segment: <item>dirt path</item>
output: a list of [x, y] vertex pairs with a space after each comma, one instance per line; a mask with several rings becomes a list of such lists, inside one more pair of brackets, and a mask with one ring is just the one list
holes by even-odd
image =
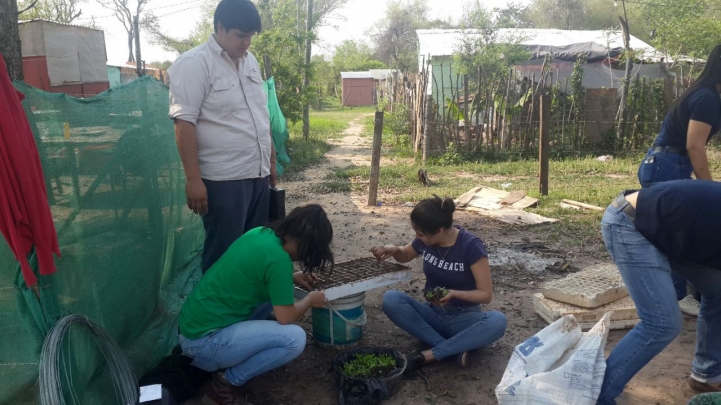
[[[608, 257], [598, 257], [588, 252], [569, 252], [567, 247], [572, 235], [567, 235], [555, 242], [549, 242], [546, 228], [521, 228], [504, 225], [482, 217], [464, 212], [457, 212], [456, 222], [482, 238], [486, 243], [491, 261], [494, 284], [494, 300], [486, 309], [501, 310], [508, 318], [507, 334], [496, 343], [472, 355], [472, 365], [465, 369], [458, 368], [453, 362], [442, 362], [426, 368], [424, 373], [428, 380], [417, 379], [404, 381], [401, 391], [385, 404], [392, 405], [439, 404], [496, 404], [494, 389], [500, 380], [514, 347], [546, 326], [533, 312], [532, 296], [543, 281], [560, 276], [544, 271], [533, 273], [528, 270], [544, 261], [571, 260], [573, 266], [581, 268], [591, 264], [608, 261]], [[385, 243], [404, 244], [411, 240], [413, 234], [408, 219], [411, 208], [403, 206], [388, 206], [368, 207], [366, 193], [334, 192], [318, 194], [314, 191], [335, 169], [356, 165], [368, 165], [370, 161], [370, 138], [360, 137], [362, 116], [352, 121], [343, 138], [333, 141], [335, 147], [326, 155], [327, 160], [306, 171], [296, 180], [279, 184], [286, 190], [288, 208], [310, 203], [319, 203], [326, 209], [334, 228], [333, 248], [338, 262], [366, 256], [370, 247]], [[310, 334], [305, 353], [286, 366], [251, 380], [246, 387], [252, 392], [251, 400], [255, 405], [337, 404], [337, 391], [333, 375], [329, 370], [330, 361], [338, 352], [312, 344], [312, 325], [307, 314], [299, 323]], [[619, 405], [642, 404], [685, 404], [692, 395], [684, 383], [693, 355], [694, 319], [685, 317], [683, 334], [668, 348], [634, 378], [618, 401]], [[420, 348], [420, 343], [392, 324], [380, 309], [382, 295], [387, 289], [368, 291], [365, 303], [368, 319], [361, 344], [391, 347], [405, 353]], [[414, 280], [389, 287], [419, 296], [424, 280], [419, 260], [412, 262]], [[544, 258], [520, 247], [529, 242], [545, 243], [549, 249]], [[625, 335], [626, 331], [614, 331], [609, 337], [608, 351]]]

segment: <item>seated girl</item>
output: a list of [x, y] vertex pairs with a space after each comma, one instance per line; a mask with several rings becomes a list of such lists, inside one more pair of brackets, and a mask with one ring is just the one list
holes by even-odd
[[431, 349], [412, 354], [408, 359], [408, 370], [415, 370], [428, 363], [455, 356], [462, 368], [468, 366], [468, 351], [485, 347], [502, 337], [506, 329], [506, 316], [499, 311], [483, 311], [479, 305], [491, 303], [492, 296], [492, 285], [489, 263], [485, 247], [480, 239], [459, 226], [453, 226], [454, 201], [449, 198], [443, 199], [435, 196], [418, 203], [410, 214], [411, 225], [415, 233], [415, 240], [403, 247], [390, 245], [374, 248], [372, 253], [380, 261], [393, 257], [398, 263], [406, 263], [420, 256], [423, 260], [423, 271], [426, 277], [424, 292], [430, 302], [420, 302], [403, 292], [391, 290], [385, 293], [382, 305], [383, 311], [395, 324], [431, 347]]
[[[323, 307], [326, 301], [323, 291], [313, 291], [296, 304], [294, 297], [294, 283], [309, 289], [308, 278], [333, 266], [334, 260], [330, 247], [333, 231], [326, 214], [319, 204], [296, 208], [284, 219], [273, 224], [272, 228], [260, 227], [251, 230], [236, 240], [203, 277], [184, 303], [179, 318], [179, 340], [184, 354], [194, 358], [193, 365], [208, 372], [220, 371], [214, 375], [213, 382], [202, 402], [207, 405], [248, 404], [240, 387], [254, 377], [286, 364], [301, 354], [306, 345], [306, 333], [301, 327], [293, 324], [311, 307]], [[304, 271], [293, 273], [293, 261], [299, 261]], [[277, 321], [267, 320], [272, 309]]]

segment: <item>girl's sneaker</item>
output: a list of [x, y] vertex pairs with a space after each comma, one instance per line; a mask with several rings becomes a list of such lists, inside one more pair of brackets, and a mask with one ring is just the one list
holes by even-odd
[[686, 297], [679, 301], [679, 305], [682, 312], [688, 315], [698, 317], [700, 308], [700, 303], [691, 295], [687, 295]]
[[469, 366], [470, 362], [470, 353], [467, 351], [457, 354], [455, 359], [457, 363], [460, 367], [465, 368]]

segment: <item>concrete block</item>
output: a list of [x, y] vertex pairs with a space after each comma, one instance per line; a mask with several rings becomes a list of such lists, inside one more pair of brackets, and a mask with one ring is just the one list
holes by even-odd
[[628, 292], [617, 268], [614, 264], [600, 264], [589, 267], [562, 279], [550, 281], [543, 286], [541, 291], [545, 298], [586, 308], [596, 308], [628, 296]]

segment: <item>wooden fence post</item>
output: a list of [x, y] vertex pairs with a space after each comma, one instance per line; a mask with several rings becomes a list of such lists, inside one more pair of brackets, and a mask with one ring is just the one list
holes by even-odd
[[539, 193], [544, 196], [548, 195], [549, 158], [549, 136], [550, 122], [551, 100], [549, 95], [542, 95], [540, 98], [540, 108], [539, 115], [540, 119], [539, 144]]
[[369, 189], [368, 206], [374, 206], [377, 204], [377, 195], [379, 179], [379, 169], [382, 140], [383, 118], [384, 114], [383, 111], [376, 111], [375, 114], [374, 127], [374, 131], [372, 147], [371, 172], [370, 173]]
[[433, 100], [432, 95], [426, 95], [426, 109], [424, 119], [423, 137], [422, 156], [422, 161], [425, 165], [428, 155], [430, 146], [431, 126], [431, 120], [435, 121], [436, 117], [432, 117], [434, 112], [433, 105]]
[[466, 145], [466, 150], [471, 150], [471, 145], [472, 145], [470, 133], [471, 123], [471, 118], [469, 106], [469, 89], [468, 74], [464, 74], [463, 77], [464, 104], [464, 136]]

